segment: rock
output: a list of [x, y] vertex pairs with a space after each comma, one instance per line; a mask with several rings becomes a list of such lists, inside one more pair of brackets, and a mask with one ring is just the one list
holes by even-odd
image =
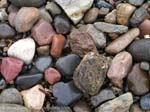
[[17, 58], [23, 60], [26, 64], [30, 64], [31, 63], [35, 53], [35, 43], [33, 39], [31, 38], [24, 38], [26, 39], [21, 39], [17, 41], [9, 47], [8, 52], [8, 56], [16, 57]]
[[75, 104], [73, 108], [74, 112], [92, 112], [90, 106], [86, 103], [88, 102], [80, 101], [76, 104]]
[[136, 37], [137, 39], [137, 37], [140, 33], [139, 29], [137, 28], [133, 28], [126, 33], [122, 35], [115, 40], [107, 46], [105, 50], [106, 52], [111, 54], [115, 54], [121, 51], [127, 47]]
[[38, 9], [33, 7], [22, 7], [17, 14], [15, 20], [15, 27], [18, 32], [25, 32], [29, 31], [37, 20], [39, 19], [40, 13]]
[[69, 107], [59, 107], [54, 106], [50, 107], [50, 108], [49, 112], [72, 112], [71, 108]]
[[100, 31], [95, 28], [92, 24], [87, 24], [89, 25], [84, 25], [80, 27], [80, 30], [84, 32], [89, 34], [92, 38], [97, 48], [104, 48], [106, 45], [106, 38], [103, 32]]
[[81, 60], [79, 56], [75, 54], [69, 54], [69, 55], [62, 57], [57, 60], [56, 65], [55, 65], [58, 70], [60, 71], [63, 76], [68, 77], [72, 77], [73, 75], [73, 73], [78, 65], [79, 65]]
[[35, 62], [35, 66], [40, 72], [44, 72], [48, 67], [52, 66], [53, 62], [52, 63], [52, 58], [49, 56], [40, 56], [42, 57], [38, 57]]
[[6, 11], [6, 9], [2, 9], [4, 8], [0, 9], [0, 21], [5, 22], [7, 19], [8, 21], [8, 15]]
[[150, 35], [150, 20], [149, 19], [145, 19], [140, 25], [139, 27], [142, 35]]
[[98, 9], [103, 8], [108, 8], [110, 10], [114, 9], [113, 8], [113, 6], [105, 1], [101, 0], [96, 0], [96, 7], [100, 8]]
[[1, 0], [0, 3], [0, 8], [5, 8], [9, 5], [8, 4], [7, 0]]
[[117, 15], [116, 14], [117, 10], [115, 9], [113, 10], [105, 16], [104, 21], [107, 23], [113, 23], [111, 24], [116, 23], [117, 19], [116, 21], [117, 17], [116, 18]]
[[142, 96], [140, 101], [140, 105], [142, 108], [142, 109], [146, 110], [150, 110], [150, 94], [145, 94], [147, 95]]
[[138, 64], [134, 65], [131, 71], [128, 75], [127, 79], [128, 83], [128, 87], [131, 92], [135, 95], [143, 95], [149, 92], [150, 88], [149, 89], [150, 85], [150, 80], [148, 75], [147, 72], [146, 72], [141, 69], [140, 70], [140, 66], [141, 65]]
[[124, 94], [118, 97], [103, 104], [98, 107], [95, 112], [128, 112], [130, 107], [133, 102], [133, 98], [131, 93], [127, 93], [125, 94]]
[[40, 46], [45, 45], [47, 45], [51, 44], [52, 40], [53, 35], [54, 37], [55, 31], [54, 32], [53, 27], [46, 21], [42, 19], [40, 20], [39, 21], [32, 29], [32, 35], [34, 39]]
[[113, 90], [108, 89], [104, 89], [100, 91], [97, 95], [93, 96], [92, 96], [90, 100], [91, 100], [91, 104], [95, 107], [96, 107], [102, 103], [115, 98], [115, 96], [113, 92], [111, 91]]
[[96, 46], [95, 45], [91, 37], [88, 33], [84, 32], [81, 32], [81, 31], [77, 29], [73, 29], [73, 30], [70, 34], [69, 40], [71, 49], [73, 53], [74, 53], [82, 57], [84, 57], [84, 55], [85, 55], [89, 52], [93, 52], [91, 51], [97, 52]]
[[97, 22], [93, 24], [95, 25], [94, 26], [99, 30], [103, 32], [110, 33], [120, 33], [120, 34], [124, 33], [128, 31], [128, 27], [121, 25], [117, 25], [103, 22]]
[[66, 83], [60, 82], [55, 84], [54, 83], [53, 90], [53, 94], [55, 98], [56, 96], [56, 105], [61, 106], [67, 106], [80, 99], [82, 95], [80, 91], [74, 86], [73, 82]]
[[41, 46], [37, 48], [38, 55], [43, 55], [48, 56], [50, 51], [50, 46], [48, 45], [44, 46]]
[[91, 52], [84, 56], [84, 57], [81, 62], [76, 69], [74, 73], [73, 78], [75, 84], [83, 93], [91, 95], [94, 95], [98, 93], [100, 89], [103, 84], [106, 77], [106, 72], [108, 68], [108, 63], [106, 57], [100, 55], [97, 53]]
[[141, 62], [140, 65], [140, 67], [142, 70], [149, 71], [150, 67], [149, 63], [147, 62]]
[[19, 8], [11, 4], [10, 4], [8, 8], [8, 11], [9, 13], [14, 12], [18, 12], [19, 10]]
[[54, 26], [56, 30], [57, 33], [61, 34], [65, 34], [69, 33], [71, 29], [71, 26], [70, 22], [66, 16], [62, 15], [57, 15], [56, 17], [55, 15], [54, 22]]
[[4, 90], [2, 89], [6, 88], [7, 85], [5, 80], [3, 79], [1, 79], [0, 82], [0, 90]]
[[150, 49], [149, 51], [150, 45], [150, 40], [148, 39], [139, 39], [141, 40], [136, 40], [132, 43], [131, 44], [128, 48], [128, 50], [131, 54], [134, 60], [137, 61], [150, 61]]
[[17, 13], [18, 12], [11, 12], [8, 17], [9, 24], [14, 27], [15, 27], [15, 20]]
[[143, 4], [144, 0], [128, 0], [129, 3], [136, 6], [139, 6]]
[[142, 110], [138, 104], [133, 104], [130, 109], [130, 112], [146, 112]]
[[99, 14], [99, 9], [94, 7], [95, 8], [91, 8], [85, 15], [84, 18], [84, 22], [87, 23], [91, 23], [95, 22]]
[[1, 112], [31, 112], [29, 109], [23, 106], [15, 104], [14, 104], [0, 103], [0, 108]]
[[61, 77], [61, 75], [56, 69], [49, 67], [49, 68], [45, 70], [45, 79], [49, 84], [53, 84], [59, 81], [60, 81]]
[[12, 28], [7, 24], [0, 24], [0, 38], [3, 39], [14, 38], [15, 34], [15, 30]]
[[59, 58], [61, 56], [63, 48], [64, 48], [66, 41], [66, 39], [63, 35], [59, 34], [55, 34], [53, 37], [51, 49], [51, 53], [50, 51], [51, 56], [56, 57], [54, 58]]
[[66, 0], [68, 1], [60, 0], [55, 0], [56, 3], [62, 7], [62, 8], [68, 16], [73, 22], [75, 24], [76, 24], [81, 20], [84, 15], [84, 14], [92, 5], [94, 0], [85, 0], [87, 1], [83, 0], [77, 0], [79, 1], [73, 0]]
[[99, 12], [99, 16], [104, 16], [108, 14], [110, 10], [108, 9], [110, 8], [106, 8], [102, 7], [103, 8], [100, 8]]
[[38, 73], [36, 74], [24, 74], [20, 76], [18, 76], [15, 82], [15, 83], [17, 86], [18, 87], [22, 90], [28, 89], [36, 85], [37, 84], [38, 84], [42, 81], [43, 75], [43, 74]]
[[130, 17], [135, 10], [137, 8], [131, 5], [132, 4], [124, 3], [119, 3], [121, 4], [117, 5], [117, 23], [123, 25], [127, 25], [130, 18]]
[[32, 112], [36, 111], [38, 112], [42, 109], [44, 102], [45, 98], [45, 94], [44, 93], [40, 91], [40, 89], [43, 90], [45, 89], [40, 85], [37, 85], [33, 87], [32, 88], [27, 90], [21, 91], [21, 94], [23, 98], [26, 108], [27, 107], [32, 110], [34, 111]]
[[22, 62], [21, 60], [10, 57], [6, 57], [2, 59], [1, 69], [1, 73], [3, 77], [4, 77], [7, 82], [9, 82], [15, 79], [18, 74], [19, 74], [22, 69], [23, 64], [23, 60]]
[[13, 88], [7, 88], [9, 89], [5, 89], [1, 92], [0, 97], [0, 103], [6, 103], [17, 104], [21, 104], [22, 106], [23, 102], [22, 97], [17, 89]]

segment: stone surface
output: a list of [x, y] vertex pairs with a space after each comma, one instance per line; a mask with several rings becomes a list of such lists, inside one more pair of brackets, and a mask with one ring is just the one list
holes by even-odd
[[128, 0], [129, 3], [136, 6], [139, 6], [143, 4], [144, 0]]
[[61, 106], [67, 106], [80, 99], [82, 95], [80, 91], [74, 86], [73, 82], [63, 83], [64, 82], [61, 82], [54, 84], [53, 89], [53, 94], [55, 98], [56, 96], [56, 105]]
[[130, 109], [130, 112], [146, 112], [142, 110], [138, 104], [133, 104]]
[[18, 12], [10, 12], [9, 16], [8, 17], [9, 24], [14, 27], [15, 27], [15, 20], [17, 13]]
[[145, 19], [139, 26], [140, 30], [142, 35], [149, 35], [150, 33], [150, 20], [149, 19]]
[[133, 102], [133, 98], [131, 93], [127, 93], [125, 94], [124, 94], [116, 98], [101, 105], [97, 108], [95, 112], [128, 112], [130, 107]]
[[87, 102], [81, 101], [80, 101], [76, 104], [75, 104], [73, 108], [74, 112], [91, 112], [91, 109]]
[[116, 39], [106, 47], [105, 51], [108, 53], [113, 54], [115, 54], [121, 51], [127, 47], [136, 37], [137, 39], [137, 37], [140, 33], [139, 29], [138, 28], [134, 28], [130, 30], [126, 33], [122, 35]]
[[0, 3], [0, 8], [5, 8], [9, 5], [8, 4], [7, 0], [1, 0]]
[[68, 16], [74, 23], [75, 24], [76, 24], [81, 20], [84, 15], [84, 14], [92, 5], [94, 0], [85, 0], [87, 1], [83, 0], [77, 0], [79, 1], [73, 0], [66, 0], [68, 1], [60, 0], [55, 0], [56, 3], [59, 4]]
[[30, 64], [31, 63], [35, 53], [35, 43], [33, 39], [31, 38], [24, 38], [26, 39], [21, 39], [17, 41], [9, 47], [8, 52], [8, 56], [16, 57], [17, 58], [23, 60], [26, 64]]
[[108, 8], [110, 10], [114, 9], [113, 8], [113, 6], [107, 2], [102, 0], [96, 0], [96, 5], [99, 9], [104, 8]]
[[7, 21], [8, 19], [8, 15], [6, 11], [7, 10], [3, 8], [1, 9], [0, 10], [0, 21], [3, 22]]
[[79, 65], [76, 69], [74, 73], [73, 78], [75, 84], [83, 93], [91, 95], [94, 95], [98, 93], [100, 89], [103, 84], [106, 77], [106, 72], [108, 68], [108, 63], [106, 57], [105, 57], [93, 52], [91, 52], [84, 56], [84, 57]]
[[44, 46], [41, 46], [37, 48], [38, 55], [41, 55], [48, 56], [50, 51], [50, 46], [48, 45]]
[[18, 74], [19, 74], [22, 69], [23, 63], [24, 62], [20, 60], [15, 58], [9, 57], [4, 58], [2, 60], [1, 69], [1, 73], [3, 77], [4, 77], [7, 82], [9, 82], [15, 79]]
[[149, 63], [147, 62], [141, 62], [140, 65], [140, 67], [142, 70], [149, 71], [150, 67]]
[[15, 27], [18, 32], [25, 32], [29, 31], [37, 20], [39, 19], [40, 13], [38, 9], [33, 7], [22, 7], [17, 14], [15, 20]]
[[47, 45], [51, 43], [52, 41], [52, 37], [54, 36], [55, 32], [53, 29], [54, 28], [50, 25], [52, 24], [50, 24], [46, 21], [42, 19], [40, 20], [39, 20], [37, 24], [32, 28], [32, 35], [35, 40], [40, 46], [43, 45]]
[[145, 94], [147, 95], [142, 96], [140, 101], [140, 105], [142, 108], [142, 109], [146, 110], [150, 110], [150, 94]]
[[113, 23], [111, 24], [116, 23], [117, 19], [116, 15], [117, 16], [116, 14], [117, 10], [115, 9], [113, 10], [105, 16], [104, 21], [108, 23]]
[[141, 65], [137, 64], [135, 65], [134, 65], [131, 71], [128, 75], [127, 79], [128, 85], [129, 90], [135, 95], [143, 95], [149, 92], [150, 88], [149, 89], [150, 85], [150, 80], [148, 75], [147, 72], [146, 72], [141, 69], [140, 70], [140, 66]]
[[66, 107], [61, 107], [53, 106], [51, 107], [50, 108], [49, 112], [72, 112], [71, 108], [69, 107], [64, 106]]
[[5, 80], [3, 79], [1, 79], [0, 82], [0, 90], [4, 90], [2, 89], [6, 88], [7, 85]]

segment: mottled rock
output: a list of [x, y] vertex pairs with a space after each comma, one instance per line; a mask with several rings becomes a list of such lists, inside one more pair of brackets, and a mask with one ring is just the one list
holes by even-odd
[[5, 8], [9, 5], [8, 4], [7, 0], [1, 0], [0, 3], [0, 8]]
[[129, 3], [136, 6], [139, 6], [143, 4], [144, 0], [128, 0]]
[[92, 112], [90, 107], [87, 102], [81, 101], [80, 101], [76, 104], [75, 104], [73, 108], [74, 112]]
[[8, 21], [8, 15], [6, 11], [6, 9], [2, 9], [4, 8], [0, 9], [0, 21], [5, 22], [7, 19]]
[[139, 26], [140, 30], [142, 35], [150, 35], [150, 20], [149, 19], [145, 19]]
[[50, 46], [48, 45], [44, 46], [41, 46], [37, 48], [38, 55], [43, 55], [48, 56], [50, 51]]
[[108, 23], [113, 23], [111, 24], [115, 23], [116, 23], [117, 16], [116, 18], [117, 15], [116, 14], [117, 10], [115, 9], [113, 10], [105, 16], [104, 21]]
[[142, 109], [146, 110], [150, 110], [150, 94], [145, 94], [147, 95], [142, 96], [140, 101], [140, 105], [142, 108]]
[[140, 67], [142, 70], [149, 71], [150, 67], [149, 63], [147, 62], [141, 62], [140, 65]]
[[61, 107], [53, 106], [51, 107], [50, 108], [49, 112], [72, 112], [71, 108], [69, 107], [64, 106], [66, 107]]

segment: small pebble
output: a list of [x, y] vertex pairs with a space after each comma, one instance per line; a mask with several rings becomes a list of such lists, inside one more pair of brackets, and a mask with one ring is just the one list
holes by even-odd
[[73, 108], [74, 112], [92, 112], [90, 107], [87, 102], [81, 101], [80, 101], [76, 104], [75, 104]]
[[38, 55], [41, 55], [48, 56], [50, 51], [50, 46], [48, 45], [44, 46], [41, 46], [37, 48]]
[[0, 82], [0, 90], [4, 90], [2, 89], [6, 88], [7, 84], [6, 86], [6, 81], [3, 79], [1, 79]]
[[53, 106], [51, 107], [50, 108], [49, 112], [72, 112], [71, 108], [66, 106], [64, 107]]
[[115, 9], [113, 10], [109, 13], [106, 15], [104, 21], [105, 19], [105, 22], [110, 23], [114, 24], [112, 23], [116, 23], [117, 19], [116, 17], [117, 15], [116, 14], [117, 10]]
[[150, 67], [149, 63], [147, 62], [141, 62], [140, 65], [140, 67], [142, 70], [149, 71]]
[[8, 20], [8, 15], [6, 11], [6, 9], [2, 9], [4, 8], [0, 9], [0, 21], [4, 22], [4, 21]]
[[128, 0], [129, 3], [136, 6], [139, 6], [143, 4], [144, 0]]
[[9, 5], [8, 4], [7, 0], [1, 0], [0, 3], [0, 8], [5, 8]]
[[17, 13], [18, 12], [11, 12], [10, 14], [9, 12], [8, 20], [10, 25], [14, 27], [15, 27], [15, 20]]
[[140, 101], [140, 105], [142, 108], [142, 109], [146, 110], [150, 110], [150, 94], [145, 94], [147, 95], [142, 96]]

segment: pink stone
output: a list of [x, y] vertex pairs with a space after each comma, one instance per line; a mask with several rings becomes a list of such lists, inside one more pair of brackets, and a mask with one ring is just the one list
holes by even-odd
[[61, 79], [61, 75], [56, 69], [49, 67], [51, 68], [48, 68], [45, 72], [45, 80], [49, 82], [49, 84], [53, 84], [57, 82]]
[[16, 77], [22, 69], [23, 63], [23, 61], [15, 58], [9, 57], [4, 58], [2, 59], [1, 70], [2, 76], [4, 77], [7, 82], [9, 82], [15, 79]]

